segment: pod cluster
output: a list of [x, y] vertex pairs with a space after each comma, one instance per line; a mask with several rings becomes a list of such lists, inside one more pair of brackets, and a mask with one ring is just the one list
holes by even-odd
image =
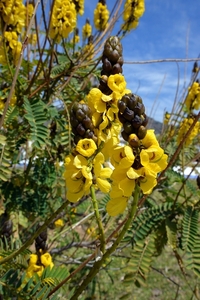
[[9, 241], [12, 235], [13, 231], [13, 223], [11, 219], [9, 218], [9, 214], [6, 212], [5, 212], [1, 215], [0, 220], [0, 237], [3, 241], [4, 243], [6, 238], [7, 241]]
[[47, 230], [44, 230], [44, 231], [39, 234], [39, 235], [35, 240], [35, 247], [37, 252], [39, 252], [40, 248], [43, 252], [46, 251], [47, 247], [46, 243], [47, 239]]
[[77, 144], [80, 139], [89, 138], [93, 139], [96, 143], [97, 142], [97, 138], [94, 133], [94, 126], [92, 120], [92, 113], [90, 108], [87, 104], [83, 103], [74, 102], [71, 108], [70, 113], [70, 121], [72, 129], [72, 131], [74, 134], [74, 143]]
[[124, 95], [121, 100], [118, 101], [118, 106], [119, 110], [118, 115], [120, 121], [123, 125], [123, 127], [122, 136], [125, 141], [129, 141], [129, 137], [131, 134], [135, 134], [138, 138], [140, 140], [144, 138], [147, 132], [146, 125], [147, 127], [148, 119], [145, 113], [145, 107], [142, 101], [141, 97], [131, 93]]
[[104, 94], [108, 95], [112, 93], [112, 92], [107, 85], [107, 78], [111, 75], [122, 73], [123, 58], [122, 54], [123, 50], [122, 45], [119, 38], [116, 36], [110, 36], [105, 43], [103, 52], [102, 61], [103, 64], [101, 73], [102, 77], [100, 80], [100, 84], [99, 88]]

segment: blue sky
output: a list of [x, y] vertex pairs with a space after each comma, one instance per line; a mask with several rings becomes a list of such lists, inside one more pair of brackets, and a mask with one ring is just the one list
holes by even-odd
[[[135, 61], [170, 58], [193, 58], [198, 57], [200, 50], [200, 20], [199, 16], [200, 8], [200, 1], [196, 0], [185, 1], [181, 0], [167, 0], [163, 1], [159, 0], [145, 0], [146, 9], [144, 14], [139, 23], [138, 27], [122, 40], [124, 57], [124, 61]], [[123, 73], [126, 79], [128, 88], [142, 97], [148, 115], [152, 115], [155, 119], [161, 121], [165, 110], [170, 112], [174, 101], [178, 80], [178, 68], [179, 70], [179, 98], [183, 92], [183, 88], [188, 86], [191, 75], [192, 63], [164, 63], [144, 64], [125, 64], [123, 68]], [[89, 17], [92, 24], [93, 21], [93, 12], [96, 5], [97, 1], [85, 0], [85, 11], [84, 16], [79, 19], [81, 23], [85, 22], [85, 18]], [[108, 8], [111, 8], [116, 0], [107, 0]]]

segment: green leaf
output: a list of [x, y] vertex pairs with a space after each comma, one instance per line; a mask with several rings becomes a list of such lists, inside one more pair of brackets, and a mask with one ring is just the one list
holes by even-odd
[[189, 206], [187, 207], [186, 207], [182, 223], [182, 236], [181, 240], [182, 244], [182, 248], [185, 250], [189, 250], [191, 251], [193, 247], [196, 242], [196, 237], [198, 229], [198, 220], [199, 212], [193, 206]]
[[46, 111], [45, 113], [46, 108], [45, 104], [40, 100], [36, 100], [34, 103], [30, 103], [27, 98], [24, 101], [24, 108], [26, 112], [24, 116], [28, 122], [30, 126], [30, 138], [33, 142], [33, 147], [37, 148], [41, 148], [41, 147], [46, 145], [47, 141], [48, 141], [49, 131], [45, 124], [48, 120], [47, 118]]

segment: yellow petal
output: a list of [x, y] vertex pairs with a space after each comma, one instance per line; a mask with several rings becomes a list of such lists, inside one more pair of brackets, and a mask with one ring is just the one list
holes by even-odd
[[74, 166], [77, 168], [81, 169], [83, 166], [87, 166], [88, 162], [86, 158], [81, 155], [77, 155], [74, 159]]
[[135, 180], [131, 180], [127, 177], [125, 178], [121, 181], [119, 183], [119, 188], [123, 191], [123, 195], [126, 197], [130, 197], [132, 194], [135, 188]]
[[124, 197], [118, 197], [120, 198], [111, 199], [107, 204], [106, 209], [109, 215], [111, 216], [115, 216], [119, 214], [123, 213], [126, 208], [128, 200], [128, 198]]
[[111, 184], [105, 179], [99, 178], [96, 179], [97, 185], [99, 188], [103, 193], [107, 193], [109, 192], [111, 188]]
[[77, 193], [73, 193], [69, 191], [67, 191], [67, 200], [69, 200], [69, 201], [74, 203], [75, 202], [76, 202], [82, 198], [84, 194], [83, 188], [81, 191]]
[[101, 178], [110, 178], [112, 174], [113, 171], [109, 168], [106, 167], [106, 168], [101, 169], [99, 176]]

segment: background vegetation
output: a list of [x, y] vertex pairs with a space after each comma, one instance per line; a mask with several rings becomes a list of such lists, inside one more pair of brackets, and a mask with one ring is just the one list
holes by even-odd
[[[136, 210], [131, 220], [130, 213], [131, 203], [124, 213], [112, 218], [105, 209], [111, 195], [96, 190], [98, 209], [106, 240], [106, 252], [101, 254], [100, 247], [101, 238], [98, 218], [89, 194], [74, 203], [69, 202], [66, 195], [67, 188], [64, 174], [65, 169], [64, 160], [74, 149], [74, 136], [70, 122], [70, 110], [74, 102], [78, 102], [85, 99], [91, 89], [98, 86], [102, 78], [102, 65], [101, 60], [105, 42], [111, 35], [114, 30], [122, 44], [124, 36], [137, 27], [138, 21], [144, 10], [144, 1], [116, 1], [112, 12], [108, 12], [105, 1], [99, 1], [95, 13], [93, 30], [88, 19], [84, 28], [76, 29], [78, 14], [84, 14], [84, 1], [70, 0], [35, 1], [9, 0], [1, 0], [0, 7], [0, 173], [0, 299], [78, 299], [112, 299], [200, 299], [199, 289], [200, 265], [200, 232], [199, 228], [200, 188], [199, 178], [193, 180], [183, 175], [185, 168], [191, 166], [191, 173], [196, 171], [200, 160], [199, 147], [199, 125], [200, 85], [198, 80], [199, 68], [195, 61], [191, 81], [181, 98], [174, 104], [173, 111], [164, 115], [162, 127], [157, 132], [157, 140], [168, 156], [168, 167], [158, 174], [158, 183], [150, 195], [145, 195], [139, 190]], [[34, 268], [30, 269], [32, 259], [37, 257]], [[42, 259], [45, 254], [49, 255], [44, 262]], [[152, 121], [150, 127], [154, 128]]]

